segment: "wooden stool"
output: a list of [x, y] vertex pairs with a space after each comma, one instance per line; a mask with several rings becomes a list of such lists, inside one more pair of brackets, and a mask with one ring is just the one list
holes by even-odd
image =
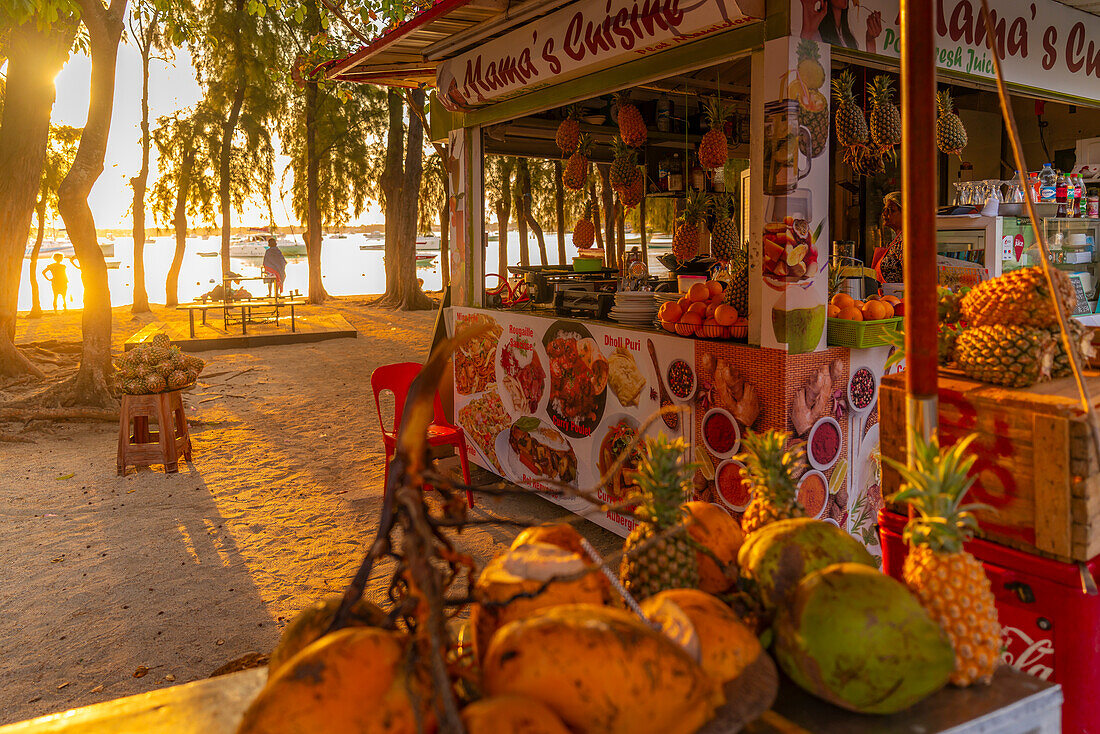
[[[117, 460], [117, 469], [119, 476], [125, 474], [127, 466], [148, 466], [159, 463], [164, 465], [166, 474], [178, 471], [178, 460], [181, 453], [187, 461], [191, 461], [191, 444], [180, 391], [176, 390], [157, 394], [139, 395], [123, 394], [121, 406]], [[155, 418], [158, 425], [158, 431], [150, 431], [150, 418]], [[131, 434], [131, 421], [134, 429]]]

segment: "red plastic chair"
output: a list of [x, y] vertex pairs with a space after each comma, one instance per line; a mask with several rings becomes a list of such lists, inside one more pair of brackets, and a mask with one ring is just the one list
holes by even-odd
[[[388, 364], [377, 368], [371, 374], [371, 384], [376, 404], [386, 455], [385, 475], [388, 479], [389, 464], [394, 455], [399, 424], [410, 385], [419, 373], [423, 365], [413, 362]], [[460, 459], [463, 480], [466, 485], [471, 484], [465, 435], [463, 429], [448, 422], [444, 414], [440, 397], [437, 391], [434, 400], [434, 419], [428, 430], [428, 442], [430, 446], [451, 445], [455, 446]], [[394, 395], [394, 415], [389, 430], [382, 414], [380, 396], [387, 390]], [[468, 507], [473, 507], [473, 495], [467, 490]]]

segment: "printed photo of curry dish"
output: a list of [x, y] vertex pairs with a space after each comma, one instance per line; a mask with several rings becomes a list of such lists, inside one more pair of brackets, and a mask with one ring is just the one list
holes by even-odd
[[575, 484], [577, 476], [577, 462], [575, 454], [567, 439], [554, 429], [533, 417], [525, 417], [518, 420], [511, 426], [508, 439], [508, 444], [521, 464], [529, 470], [535, 477], [553, 480], [566, 484]]
[[639, 446], [631, 447], [638, 436], [637, 422], [625, 415], [609, 427], [600, 444], [597, 461], [601, 477], [605, 476], [621, 456], [627, 456], [619, 470], [609, 480], [605, 486], [608, 495], [617, 500], [627, 497], [637, 485], [635, 479], [637, 467], [640, 460]]
[[495, 382], [495, 368], [493, 362], [497, 344], [503, 331], [498, 322], [490, 316], [483, 314], [477, 314], [472, 318], [459, 321], [456, 325], [456, 333], [473, 326], [486, 325], [490, 327], [488, 331], [467, 341], [457, 349], [454, 355], [454, 373], [457, 392], [463, 395], [470, 395], [482, 392]]
[[566, 329], [572, 325], [568, 325], [555, 333], [548, 331], [545, 347], [549, 361], [550, 379], [550, 390], [547, 410], [556, 426], [569, 435], [581, 437], [590, 435], [602, 417], [606, 396], [609, 373], [608, 361], [601, 353], [595, 341], [591, 336]]

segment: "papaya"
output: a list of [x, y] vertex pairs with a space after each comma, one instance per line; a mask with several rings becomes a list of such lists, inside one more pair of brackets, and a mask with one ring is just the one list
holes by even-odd
[[438, 728], [430, 703], [432, 696], [429, 686], [407, 675], [407, 638], [401, 633], [369, 627], [339, 629], [307, 646], [274, 673], [246, 711], [237, 734], [315, 734], [319, 732], [354, 732], [358, 734], [414, 734], [421, 731], [431, 734]]
[[585, 603], [546, 608], [502, 626], [493, 636], [482, 664], [483, 688], [489, 696], [518, 695], [540, 700], [559, 716], [568, 728], [578, 734], [642, 734], [649, 732], [668, 734], [693, 733], [709, 720], [724, 699], [716, 681], [678, 645], [627, 611]]
[[[599, 570], [587, 563], [581, 556], [556, 546], [539, 542], [529, 542], [510, 549], [487, 564], [475, 583], [473, 594], [475, 601], [470, 613], [474, 650], [480, 660], [494, 632], [505, 623], [524, 617], [536, 610], [560, 604], [579, 603], [604, 604], [609, 597], [607, 580]], [[569, 578], [562, 581], [550, 581], [555, 578]]]
[[690, 538], [711, 552], [697, 551], [697, 560], [700, 590], [712, 594], [719, 594], [728, 590], [737, 582], [737, 563], [738, 553], [744, 541], [744, 534], [738, 522], [722, 508], [712, 503], [693, 501], [684, 504], [688, 514], [687, 528]]
[[877, 569], [877, 563], [863, 545], [853, 537], [833, 524], [813, 519], [799, 518], [775, 521], [748, 535], [738, 554], [738, 563], [742, 577], [746, 579], [766, 611], [770, 614], [780, 605], [807, 574], [833, 564], [849, 562], [862, 564]]
[[787, 605], [780, 607], [775, 621], [775, 655], [780, 666], [799, 687], [837, 706], [865, 714], [890, 714], [906, 709], [945, 686], [954, 668], [955, 656], [947, 635], [902, 583], [864, 564], [843, 563], [828, 566], [808, 575], [797, 585]]
[[661, 592], [641, 603], [642, 611], [652, 620], [661, 623], [671, 609], [679, 610], [690, 622], [698, 639], [701, 666], [721, 684], [739, 677], [765, 651], [756, 636], [721, 600], [700, 590], [688, 589], [678, 589]]
[[506, 695], [485, 698], [468, 705], [461, 712], [462, 721], [468, 734], [499, 734], [505, 732], [512, 734], [570, 734], [568, 730], [557, 715], [548, 707], [540, 701], [523, 696]]
[[[284, 629], [276, 646], [270, 656], [268, 667], [269, 675], [274, 674], [289, 660], [301, 650], [321, 637], [331, 624], [342, 600], [341, 596], [333, 595], [312, 604], [295, 615]], [[377, 605], [362, 599], [353, 605], [347, 627], [381, 627], [388, 624], [387, 616]]]

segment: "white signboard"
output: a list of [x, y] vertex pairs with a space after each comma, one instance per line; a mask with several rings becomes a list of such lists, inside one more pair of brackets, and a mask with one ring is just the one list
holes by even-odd
[[[1051, 91], [1100, 103], [1100, 18], [1051, 0], [989, 0], [994, 28], [994, 41], [1007, 81], [1014, 84]], [[792, 35], [880, 55], [899, 57], [901, 52], [899, 0], [864, 0], [841, 3], [824, 0], [792, 0], [791, 20]], [[995, 77], [993, 58], [988, 48], [980, 0], [934, 0], [937, 10], [937, 64], [940, 68], [987, 79]]]
[[437, 72], [437, 86], [441, 103], [448, 109], [456, 111], [487, 104], [551, 83], [558, 83], [621, 63], [631, 58], [661, 51], [707, 35], [759, 20], [744, 13], [736, 0], [581, 0], [480, 46], [474, 50], [439, 64]]

